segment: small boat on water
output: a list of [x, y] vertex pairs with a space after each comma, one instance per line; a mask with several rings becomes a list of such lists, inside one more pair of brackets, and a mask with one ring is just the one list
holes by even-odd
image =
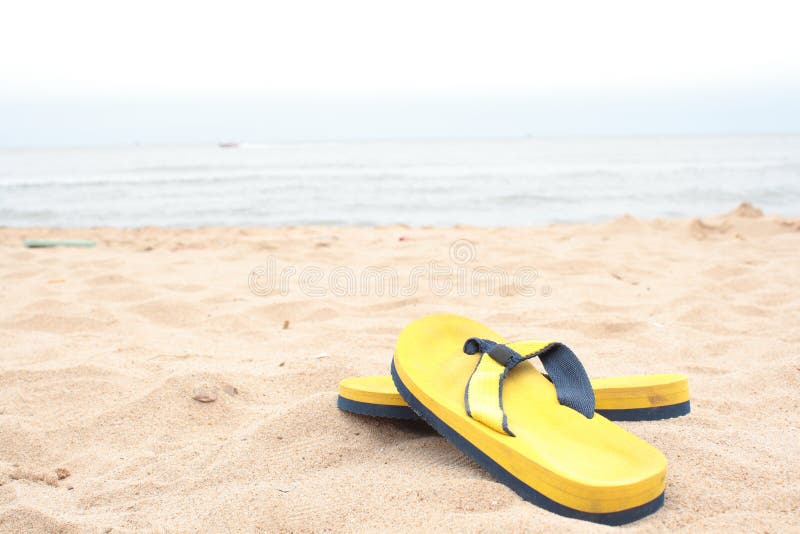
[[221, 142], [217, 145], [221, 148], [236, 148], [240, 146], [241, 145], [237, 142]]

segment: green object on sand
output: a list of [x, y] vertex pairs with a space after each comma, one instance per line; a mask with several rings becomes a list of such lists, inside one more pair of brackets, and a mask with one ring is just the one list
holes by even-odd
[[36, 239], [24, 240], [24, 245], [29, 248], [56, 247], [56, 246], [79, 247], [91, 247], [95, 246], [95, 242], [86, 240], [58, 240]]

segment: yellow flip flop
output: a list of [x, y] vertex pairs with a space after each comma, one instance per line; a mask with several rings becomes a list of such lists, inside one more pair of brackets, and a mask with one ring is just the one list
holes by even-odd
[[[412, 410], [452, 443], [525, 499], [561, 515], [612, 525], [624, 524], [653, 513], [663, 504], [667, 461], [659, 451], [602, 416], [594, 414], [594, 395], [587, 375], [574, 353], [560, 343], [531, 341], [510, 343], [484, 325], [456, 315], [434, 315], [417, 320], [403, 330], [397, 344], [391, 370], [396, 389]], [[552, 381], [546, 379], [527, 359], [539, 357]]]
[[[595, 412], [613, 421], [635, 421], [668, 419], [689, 414], [691, 409], [688, 380], [683, 374], [653, 374], [591, 379], [591, 383], [595, 396]], [[357, 414], [381, 417], [404, 419], [417, 419], [418, 417], [402, 398], [389, 375], [345, 378], [339, 384], [339, 393], [337, 404], [340, 409]]]

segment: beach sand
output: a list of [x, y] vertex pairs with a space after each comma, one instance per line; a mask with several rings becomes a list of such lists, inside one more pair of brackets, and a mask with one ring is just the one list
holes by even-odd
[[[619, 423], [661, 450], [669, 461], [665, 507], [627, 528], [634, 531], [798, 531], [800, 522], [800, 220], [762, 215], [746, 205], [729, 214], [701, 219], [644, 221], [626, 216], [603, 224], [516, 228], [355, 228], [309, 227], [270, 229], [0, 229], [0, 531], [372, 531], [601, 531], [609, 528], [559, 517], [524, 501], [421, 423], [376, 419], [343, 413], [336, 408], [338, 380], [353, 375], [387, 374], [396, 336], [407, 323], [427, 313], [452, 312], [478, 319], [510, 338], [560, 339], [577, 352], [591, 376], [676, 372], [690, 377], [692, 415], [668, 421]], [[511, 273], [526, 265], [539, 273], [522, 284], [503, 283], [498, 295], [469, 295], [454, 286], [447, 294], [423, 281], [406, 294], [356, 284], [354, 296], [321, 280], [301, 288], [294, 276], [286, 294], [263, 295], [270, 257], [284, 273], [316, 265], [325, 278], [339, 265], [358, 276], [371, 266], [395, 267], [402, 282], [415, 266], [488, 267]], [[76, 238], [97, 240], [95, 249], [24, 249], [24, 238]]]

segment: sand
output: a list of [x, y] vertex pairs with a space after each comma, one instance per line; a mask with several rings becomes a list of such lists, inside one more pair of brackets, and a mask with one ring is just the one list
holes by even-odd
[[[336, 408], [337, 381], [351, 375], [387, 373], [396, 336], [404, 325], [423, 314], [448, 311], [481, 320], [508, 337], [558, 339], [572, 346], [592, 376], [666, 372], [682, 372], [691, 378], [692, 415], [660, 422], [619, 423], [663, 451], [669, 462], [665, 507], [655, 514], [625, 528], [634, 531], [800, 531], [800, 220], [766, 216], [746, 205], [729, 214], [705, 219], [644, 221], [625, 216], [605, 224], [517, 228], [347, 228], [313, 227], [270, 229], [0, 229], [0, 531], [385, 531], [602, 531], [607, 527], [566, 519], [523, 501], [421, 423], [374, 419], [343, 413]], [[500, 295], [446, 293], [425, 283], [403, 295], [389, 289], [339, 296], [322, 282], [303, 289], [293, 280], [286, 294], [264, 294], [263, 268], [272, 257], [278, 269], [317, 266], [324, 277], [342, 265], [358, 275], [371, 266], [395, 267], [401, 279], [432, 261], [470, 271], [482, 266], [514, 272], [524, 265], [536, 269], [539, 277], [522, 285], [501, 284]], [[84, 238], [98, 241], [94, 249], [24, 249], [23, 238]]]

